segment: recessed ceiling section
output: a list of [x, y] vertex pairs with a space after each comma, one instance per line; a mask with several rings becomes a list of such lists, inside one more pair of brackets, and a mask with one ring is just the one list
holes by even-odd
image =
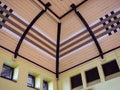
[[50, 2], [51, 4], [50, 9], [58, 15], [59, 17], [63, 15], [70, 10], [71, 10], [70, 4], [71, 5], [73, 2], [76, 6], [77, 5], [83, 1], [85, 0], [38, 0], [44, 3]]
[[2, 2], [12, 9], [15, 11], [13, 12], [15, 12], [26, 20], [26, 21], [31, 22], [34, 17], [43, 9], [39, 7], [38, 8], [35, 4], [34, 6], [34, 3], [30, 1], [32, 0], [21, 0], [23, 1], [19, 0], [2, 0]]

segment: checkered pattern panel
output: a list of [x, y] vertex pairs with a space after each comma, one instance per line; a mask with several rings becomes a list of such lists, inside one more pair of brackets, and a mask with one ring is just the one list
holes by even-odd
[[8, 19], [8, 18], [11, 14], [13, 11], [14, 10], [10, 9], [0, 1], [0, 28], [2, 28], [2, 27]]
[[102, 23], [104, 28], [108, 34], [108, 35], [112, 35], [112, 32], [116, 33], [120, 28], [120, 16], [118, 19], [117, 15], [117, 11], [116, 14], [113, 10], [110, 14], [106, 14], [105, 16], [100, 18], [101, 23]]

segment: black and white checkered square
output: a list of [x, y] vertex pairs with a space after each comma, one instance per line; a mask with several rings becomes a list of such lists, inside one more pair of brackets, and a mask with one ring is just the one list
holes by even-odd
[[116, 33], [120, 28], [120, 21], [115, 12], [113, 10], [111, 13], [107, 14], [103, 17], [100, 18], [101, 23], [102, 23], [104, 28], [105, 28], [107, 33], [110, 35], [112, 35], [112, 32]]
[[2, 27], [6, 21], [7, 21], [9, 16], [12, 14], [13, 10], [9, 8], [0, 1], [0, 28], [2, 28]]

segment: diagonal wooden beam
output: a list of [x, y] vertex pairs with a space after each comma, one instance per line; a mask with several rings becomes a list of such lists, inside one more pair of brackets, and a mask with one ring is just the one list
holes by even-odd
[[[48, 8], [48, 9], [56, 18], [60, 20], [61, 19], [63, 18], [73, 11], [73, 9], [68, 10], [67, 12], [60, 16], [55, 13], [52, 9]], [[89, 0], [84, 0], [81, 2], [77, 5], [76, 4], [76, 8], [77, 8], [83, 4], [87, 1]], [[44, 6], [45, 6], [44, 2], [41, 0], [37, 0]]]
[[25, 37], [31, 28], [34, 24], [40, 17], [41, 16], [45, 13], [49, 6], [50, 6], [52, 5], [48, 2], [45, 6], [45, 10], [42, 10], [31, 22], [27, 27], [25, 31], [21, 37], [19, 41], [15, 50], [14, 58], [16, 58], [18, 54], [18, 52], [23, 41]]
[[79, 14], [81, 13], [76, 10], [76, 6], [73, 4], [72, 3], [71, 7], [75, 12], [76, 14], [82, 22], [87, 29], [93, 40], [98, 50], [99, 54], [103, 60], [104, 56], [103, 58], [103, 52], [98, 41], [97, 40], [94, 34], [89, 26], [87, 22], [84, 18], [81, 14]]
[[[58, 18], [62, 19], [63, 18], [73, 11], [73, 9], [71, 9], [65, 13], [61, 16]], [[81, 2], [77, 5], [76, 4], [76, 8], [77, 8], [89, 0], [84, 0]]]

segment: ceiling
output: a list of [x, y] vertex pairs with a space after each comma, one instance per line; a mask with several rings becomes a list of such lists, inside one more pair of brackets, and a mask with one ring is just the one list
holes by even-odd
[[[26, 59], [31, 62], [54, 73], [56, 72], [56, 55], [58, 24], [61, 23], [60, 43], [59, 58], [59, 72], [63, 72], [73, 67], [78, 66], [82, 63], [91, 60], [95, 59], [94, 57], [101, 59], [99, 50], [95, 42], [95, 39], [99, 45], [102, 50], [102, 54], [104, 54], [110, 50], [119, 46], [120, 46], [120, 41], [119, 37], [120, 32], [118, 32], [120, 27], [119, 23], [116, 22], [120, 22], [120, 1], [118, 0], [63, 0], [1, 0], [0, 9], [4, 12], [0, 12], [0, 19], [2, 27], [0, 31], [0, 45], [5, 49], [14, 53], [21, 36], [22, 36], [26, 29], [32, 21], [37, 15], [37, 14], [43, 10], [45, 10], [45, 5], [49, 2], [51, 5], [47, 10], [34, 24], [30, 29], [21, 45], [19, 50], [18, 53], [19, 54], [17, 58], [21, 58]], [[71, 7], [71, 4], [75, 4], [76, 8], [77, 11], [82, 14], [82, 15], [86, 21], [93, 33], [95, 38], [93, 39], [83, 22]], [[112, 24], [116, 24], [114, 28], [117, 29], [117, 34], [116, 32], [113, 28], [112, 26], [108, 32], [100, 19], [102, 16], [104, 20], [106, 18], [112, 19], [116, 16], [117, 18], [115, 22], [114, 20], [111, 22], [107, 22], [108, 26], [108, 27]], [[9, 14], [8, 20], [7, 18], [5, 22], [2, 21], [7, 13], [12, 9], [14, 11], [10, 13]], [[113, 30], [113, 34], [109, 36], [109, 35]], [[113, 11], [114, 13], [112, 14], [109, 12]], [[106, 16], [104, 15], [108, 15], [108, 17]], [[7, 7], [4, 6], [6, 5]]]
[[[55, 14], [56, 17], [60, 19], [64, 17], [64, 15], [67, 16], [65, 14], [71, 10], [72, 8], [69, 6], [74, 3], [76, 6], [81, 6], [79, 5], [83, 2], [88, 0], [47, 0], [41, 1], [43, 0], [34, 0], [34, 2], [38, 4], [39, 1], [42, 5], [44, 5], [48, 2], [50, 2], [51, 5], [49, 9], [51, 13]], [[68, 13], [68, 14], [69, 14], [70, 13]]]

